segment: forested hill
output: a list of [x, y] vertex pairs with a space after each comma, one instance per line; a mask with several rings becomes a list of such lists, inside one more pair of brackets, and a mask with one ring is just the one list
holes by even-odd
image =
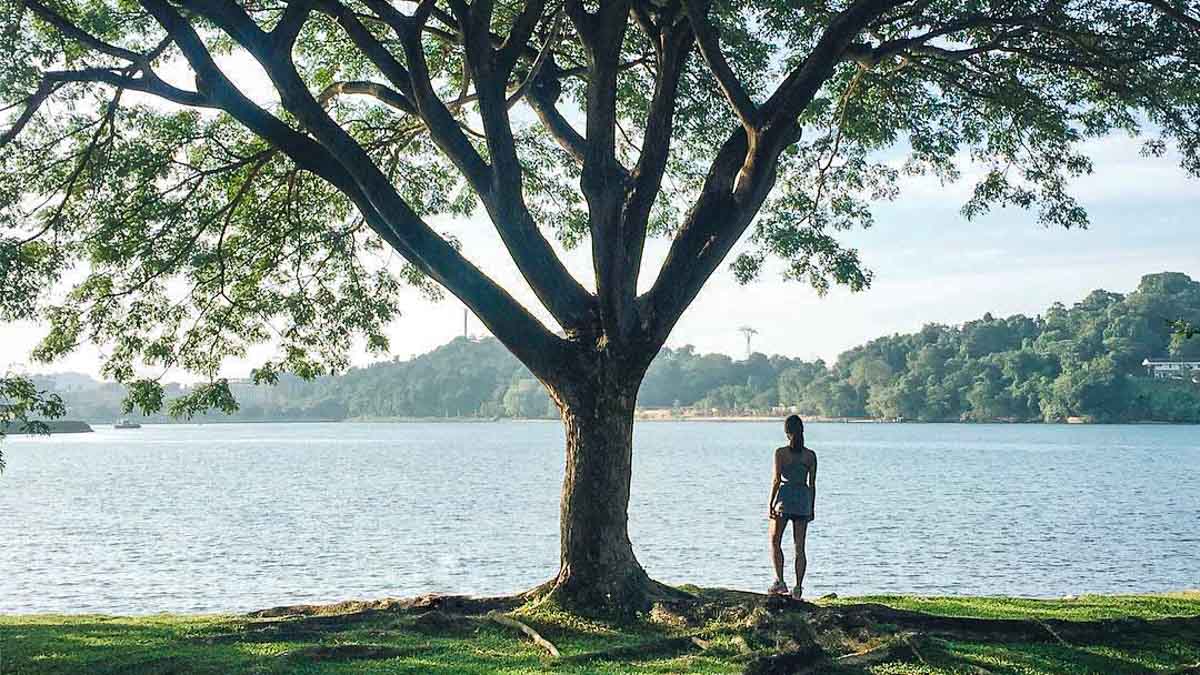
[[[833, 417], [873, 417], [928, 421], [1061, 421], [1075, 416], [1096, 421], [1147, 420], [1200, 423], [1200, 385], [1187, 380], [1150, 380], [1140, 363], [1147, 357], [1200, 359], [1200, 338], [1185, 339], [1172, 333], [1170, 319], [1200, 323], [1200, 284], [1181, 272], [1146, 275], [1134, 292], [1124, 295], [1098, 289], [1070, 307], [1056, 303], [1038, 317], [987, 315], [959, 326], [931, 324], [914, 333], [879, 338], [841, 354], [833, 364], [757, 354], [738, 362], [723, 354], [698, 354], [690, 346], [662, 351], [649, 370], [638, 401], [642, 407], [670, 407], [735, 414], [791, 407], [803, 414]], [[241, 404], [237, 419], [315, 419], [496, 416], [537, 417], [555, 415], [545, 391], [502, 346], [493, 339], [459, 339], [412, 360], [386, 362], [309, 382], [284, 377], [276, 387], [235, 386]], [[70, 416], [102, 421], [118, 416], [121, 391], [117, 385], [87, 385], [76, 380], [65, 391]]]

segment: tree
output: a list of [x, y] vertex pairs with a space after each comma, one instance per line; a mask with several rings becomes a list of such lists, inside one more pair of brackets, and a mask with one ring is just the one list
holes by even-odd
[[[65, 412], [61, 397], [55, 394], [37, 388], [29, 378], [9, 373], [0, 377], [0, 442], [4, 439], [7, 432], [14, 431], [25, 433], [49, 433], [49, 428], [44, 420], [61, 417]], [[4, 472], [5, 464], [3, 454], [0, 452], [0, 472]]]
[[807, 390], [815, 378], [825, 372], [824, 362], [818, 361], [812, 364], [800, 364], [782, 371], [778, 378], [778, 399], [782, 405], [799, 405], [803, 399]]
[[1175, 320], [1171, 322], [1173, 332], [1173, 337], [1177, 337], [1181, 340], [1188, 340], [1200, 334], [1200, 328], [1184, 320]]
[[926, 391], [919, 379], [910, 375], [905, 375], [890, 385], [878, 387], [871, 392], [866, 411], [878, 417], [887, 419], [896, 418], [921, 419], [927, 399]]
[[[217, 367], [255, 342], [275, 341], [280, 353], [254, 372], [258, 381], [273, 382], [282, 371], [309, 377], [343, 367], [355, 338], [386, 350], [382, 328], [396, 315], [400, 281], [456, 296], [547, 388], [567, 428], [567, 461], [562, 493], [560, 571], [546, 590], [569, 604], [601, 611], [639, 609], [658, 591], [634, 557], [627, 531], [633, 408], [640, 380], [684, 311], [748, 231], [731, 269], [739, 281], [753, 280], [771, 255], [783, 259], [785, 275], [824, 290], [836, 282], [861, 290], [871, 281], [854, 250], [839, 245], [836, 231], [872, 223], [868, 200], [895, 197], [900, 173], [875, 152], [901, 143], [909, 155], [902, 171], [955, 178], [955, 157], [966, 150], [989, 167], [963, 211], [971, 217], [999, 204], [1035, 208], [1046, 225], [1083, 226], [1087, 217], [1066, 191], [1067, 180], [1091, 169], [1079, 142], [1149, 120], [1154, 153], [1176, 144], [1186, 169], [1200, 174], [1200, 21], [1195, 5], [1174, 0], [1001, 0], [985, 3], [892, 0], [715, 2], [704, 0], [505, 1], [425, 0], [401, 8], [383, 0], [136, 0], [5, 0], [0, 89], [4, 107], [0, 319], [42, 314], [52, 326], [36, 357], [52, 360], [85, 339], [106, 346], [105, 374], [130, 384], [130, 406], [163, 406], [160, 387], [138, 368], [187, 368], [211, 379], [168, 404], [175, 413], [237, 406]], [[457, 243], [430, 226], [437, 215], [470, 213], [478, 205], [486, 213], [557, 333], [467, 259]], [[568, 246], [589, 244], [595, 274], [585, 285], [557, 258], [548, 235]], [[657, 234], [673, 238], [657, 277], [639, 293], [644, 242]], [[64, 301], [52, 302], [49, 290], [72, 266], [86, 270]], [[382, 247], [407, 261], [396, 273], [359, 255]]]
[[531, 378], [521, 378], [513, 381], [503, 397], [504, 410], [508, 416], [518, 418], [533, 418], [545, 416], [551, 407], [549, 399], [544, 388], [535, 380]]
[[991, 367], [985, 367], [976, 377], [970, 389], [966, 394], [965, 399], [969, 406], [969, 410], [965, 414], [965, 418], [980, 421], [990, 421], [995, 419], [1009, 417], [1015, 407], [1000, 375], [997, 368]]
[[1053, 393], [1056, 409], [1067, 411], [1071, 415], [1089, 417], [1101, 421], [1109, 421], [1125, 402], [1131, 399], [1128, 380], [1120, 376], [1111, 357], [1104, 356], [1087, 363], [1081, 368], [1065, 372], [1056, 379], [1053, 386]]

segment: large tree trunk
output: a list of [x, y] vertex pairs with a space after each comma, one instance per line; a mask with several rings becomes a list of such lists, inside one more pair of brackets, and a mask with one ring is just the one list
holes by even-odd
[[602, 364], [554, 392], [566, 432], [566, 467], [561, 496], [560, 531], [560, 571], [547, 590], [561, 603], [575, 610], [612, 615], [629, 614], [647, 609], [654, 585], [634, 556], [627, 528], [631, 472], [633, 415], [639, 376], [613, 372]]

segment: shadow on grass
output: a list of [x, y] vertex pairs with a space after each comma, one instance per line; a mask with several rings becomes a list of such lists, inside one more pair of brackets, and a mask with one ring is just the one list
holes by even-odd
[[238, 649], [214, 649], [193, 643], [188, 637], [195, 626], [183, 627], [152, 621], [91, 619], [82, 620], [64, 617], [15, 625], [0, 623], [0, 672], [8, 673], [145, 673], [149, 674], [190, 672], [201, 673], [269, 672], [270, 656], [248, 653]]
[[1093, 673], [1118, 674], [1143, 674], [1157, 672], [1171, 672], [1189, 661], [1169, 658], [1176, 646], [1167, 641], [1147, 640], [1134, 645], [1131, 641], [1121, 645], [1073, 645], [1017, 643], [1013, 644], [987, 644], [952, 642], [943, 642], [924, 654], [931, 664], [949, 670], [965, 666], [978, 672], [984, 671], [1001, 675], [1020, 675], [1035, 673], [1089, 674]]

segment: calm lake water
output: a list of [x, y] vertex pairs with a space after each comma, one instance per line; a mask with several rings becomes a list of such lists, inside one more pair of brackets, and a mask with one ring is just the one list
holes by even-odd
[[[8, 469], [0, 478], [0, 612], [237, 612], [282, 604], [444, 592], [491, 594], [521, 590], [550, 578], [557, 566], [557, 509], [562, 466], [562, 431], [553, 421], [471, 424], [299, 424], [150, 426], [127, 432], [100, 427], [95, 434], [5, 440]], [[810, 424], [807, 441], [821, 456], [817, 520], [811, 527], [808, 593], [1010, 594], [1032, 596], [1163, 591], [1200, 587], [1200, 426], [1099, 426]], [[638, 556], [651, 575], [663, 581], [764, 590], [770, 581], [765, 515], [772, 448], [781, 443], [780, 423], [640, 423], [636, 428], [631, 534]]]

